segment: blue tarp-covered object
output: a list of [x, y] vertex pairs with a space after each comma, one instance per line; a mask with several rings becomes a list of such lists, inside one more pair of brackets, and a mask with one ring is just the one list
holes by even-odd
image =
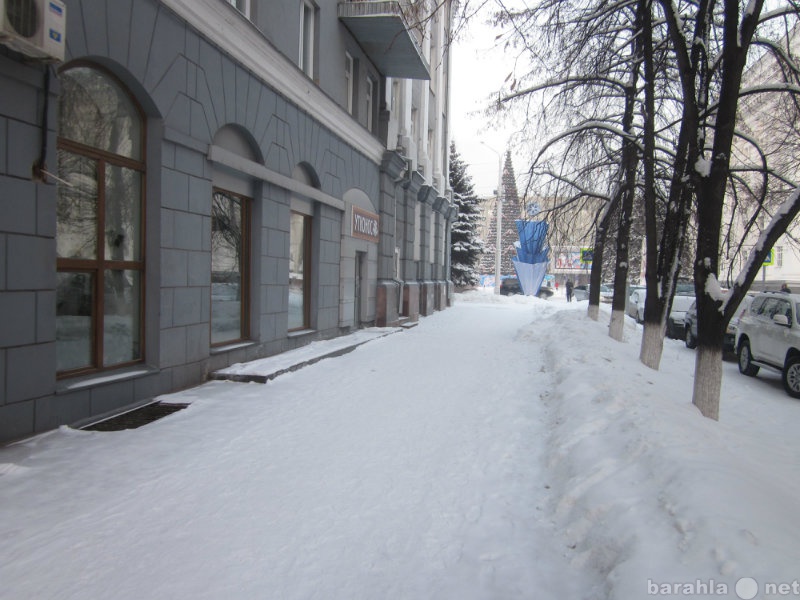
[[549, 261], [549, 250], [546, 244], [548, 225], [546, 221], [515, 220], [520, 240], [517, 255], [518, 260], [524, 263], [535, 264]]
[[520, 241], [515, 244], [517, 251], [517, 257], [512, 259], [524, 295], [537, 295], [546, 273], [549, 260], [549, 250], [546, 243], [548, 224], [543, 221], [516, 220]]

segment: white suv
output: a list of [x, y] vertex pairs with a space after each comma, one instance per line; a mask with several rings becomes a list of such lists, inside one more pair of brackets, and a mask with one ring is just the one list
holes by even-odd
[[749, 308], [739, 320], [735, 347], [737, 351], [740, 373], [754, 377], [762, 366], [781, 371], [784, 389], [791, 397], [800, 398], [800, 319], [800, 295], [781, 292], [762, 292], [754, 297]]

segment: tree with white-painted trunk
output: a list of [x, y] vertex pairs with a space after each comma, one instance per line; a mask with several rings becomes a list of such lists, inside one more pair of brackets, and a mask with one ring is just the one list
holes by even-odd
[[[722, 341], [727, 324], [762, 265], [772, 246], [800, 211], [800, 194], [795, 183], [770, 168], [770, 158], [762, 153], [761, 165], [736, 164], [732, 159], [740, 118], [739, 99], [752, 92], [742, 85], [747, 59], [764, 48], [780, 64], [783, 81], [758, 93], [782, 93], [792, 98], [793, 106], [800, 92], [797, 62], [776, 43], [776, 23], [782, 23], [787, 36], [798, 21], [798, 6], [788, 1], [764, 13], [764, 0], [750, 0], [743, 9], [736, 0], [717, 2], [709, 0], [678, 6], [670, 0], [659, 0], [672, 43], [671, 48], [679, 67], [685, 112], [691, 113], [687, 129], [690, 137], [683, 165], [676, 165], [673, 181], [678, 193], [692, 201], [697, 223], [697, 245], [694, 264], [694, 277], [697, 300], [698, 322], [697, 352], [693, 401], [703, 415], [713, 419], [719, 419]], [[739, 171], [758, 171], [763, 178], [763, 194], [776, 179], [793, 188], [762, 233], [748, 260], [728, 291], [724, 293], [719, 281], [720, 251], [726, 205], [737, 190]], [[751, 136], [746, 141], [757, 148], [760, 141]], [[763, 201], [756, 206], [760, 212], [766, 207]]]
[[[540, 98], [544, 109], [538, 131], [552, 133], [544, 143], [534, 140], [540, 148], [531, 162], [528, 190], [536, 190], [536, 195], [560, 199], [550, 211], [551, 247], [560, 245], [554, 237], [562, 233], [562, 239], [583, 239], [587, 231], [574, 235], [577, 224], [572, 216], [577, 207], [593, 215], [594, 251], [590, 280], [588, 311], [589, 317], [598, 318], [603, 264], [609, 239], [614, 242], [613, 267], [614, 292], [610, 336], [622, 340], [630, 251], [630, 232], [637, 187], [640, 144], [638, 139], [637, 102], [640, 45], [636, 41], [638, 7], [623, 4], [594, 7], [582, 3], [547, 0], [518, 13], [507, 11], [499, 18], [500, 23], [512, 26], [512, 39], [530, 51], [531, 65], [540, 62], [547, 65], [543, 81], [535, 71], [514, 82], [502, 97], [503, 103], [526, 107], [530, 112], [535, 98]], [[546, 32], [537, 46], [526, 45], [534, 21]], [[586, 29], [586, 22], [592, 22], [594, 26]]]
[[[531, 72], [510, 78], [512, 84], [500, 97], [524, 107], [528, 120], [550, 135], [532, 162], [531, 176], [547, 177], [556, 187], [582, 197], [589, 188], [596, 191], [598, 216], [622, 183], [626, 182], [624, 148], [634, 141], [639, 165], [635, 175], [636, 199], [643, 202], [646, 225], [646, 306], [640, 360], [656, 370], [660, 365], [666, 321], [680, 272], [690, 256], [698, 306], [698, 348], [693, 401], [705, 416], [718, 419], [721, 351], [725, 328], [776, 240], [785, 232], [800, 209], [796, 155], [785, 161], [785, 152], [800, 140], [800, 65], [793, 45], [781, 41], [797, 33], [800, 9], [795, 2], [776, 3], [764, 12], [764, 0], [751, 0], [744, 5], [734, 0], [642, 0], [636, 3], [596, 4], [543, 0], [517, 13], [506, 12], [499, 22], [513, 25], [511, 31], [530, 55]], [[739, 128], [742, 118], [738, 99], [757, 94], [759, 99], [782, 97], [786, 125], [751, 130]], [[767, 56], [775, 65], [777, 76], [766, 82], [742, 84], [747, 61]], [[635, 86], [636, 118], [630, 128], [624, 126], [626, 75], [639, 75], [642, 83]], [[738, 274], [729, 275], [724, 293], [720, 280], [720, 262], [748, 250], [748, 258]], [[749, 147], [751, 159], [745, 161], [735, 150], [741, 143]], [[602, 226], [598, 218], [598, 235], [619, 229]], [[758, 242], [746, 241], [757, 228], [760, 232]], [[744, 231], [735, 227], [737, 220], [746, 222]], [[625, 288], [616, 272], [615, 287]], [[627, 250], [619, 236], [616, 249]], [[776, 151], [774, 137], [783, 140]], [[631, 54], [630, 42], [640, 46]], [[615, 43], [608, 43], [613, 29]], [[612, 329], [619, 331], [619, 318]]]

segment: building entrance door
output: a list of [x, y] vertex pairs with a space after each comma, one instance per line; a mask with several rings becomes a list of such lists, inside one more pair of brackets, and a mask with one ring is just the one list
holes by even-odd
[[354, 283], [355, 287], [354, 292], [354, 324], [356, 328], [361, 328], [362, 302], [362, 294], [364, 287], [365, 258], [366, 254], [365, 252], [356, 252], [355, 261], [355, 272]]

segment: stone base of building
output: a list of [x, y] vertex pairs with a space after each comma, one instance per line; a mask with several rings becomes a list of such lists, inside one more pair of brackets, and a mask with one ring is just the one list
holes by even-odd
[[448, 282], [439, 280], [435, 282], [435, 310], [444, 310], [449, 306], [448, 299]]
[[397, 327], [400, 323], [400, 282], [393, 280], [378, 280], [376, 291], [376, 327]]
[[419, 320], [420, 312], [420, 289], [419, 282], [413, 281], [411, 282], [405, 282], [403, 290], [403, 300], [402, 315], [410, 321], [415, 322]]
[[435, 281], [419, 281], [420, 289], [420, 316], [428, 316], [434, 313], [436, 309], [435, 300]]
[[395, 280], [379, 280], [377, 284], [376, 297], [376, 317], [375, 326], [380, 327], [394, 327], [406, 322], [417, 322], [420, 316], [430, 316], [436, 311], [442, 311], [453, 304], [454, 287], [451, 281], [421, 281], [399, 282]]

